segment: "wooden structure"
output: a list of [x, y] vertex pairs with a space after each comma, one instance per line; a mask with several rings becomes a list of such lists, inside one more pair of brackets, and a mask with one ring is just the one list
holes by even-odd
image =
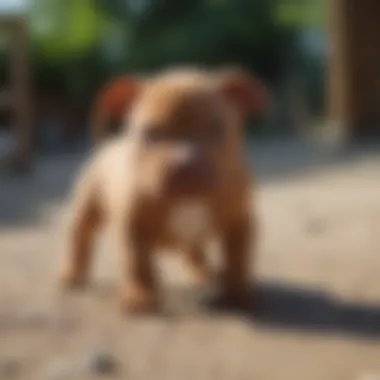
[[12, 113], [12, 128], [14, 128], [15, 143], [15, 150], [10, 159], [11, 169], [26, 171], [30, 165], [33, 153], [32, 148], [34, 139], [33, 132], [30, 86], [28, 52], [28, 33], [26, 20], [21, 16], [0, 14], [0, 25], [1, 33], [6, 33], [10, 41], [10, 65], [9, 70], [10, 76], [8, 85], [10, 88], [0, 91], [0, 106], [1, 110]]
[[[328, 43], [330, 44], [328, 54], [327, 89], [327, 103], [330, 119], [344, 132], [348, 140], [372, 140], [380, 135], [380, 46], [377, 41], [380, 31], [380, 0], [329, 0], [328, 7]], [[5, 91], [0, 91], [0, 110], [9, 111], [13, 116], [12, 124], [16, 143], [16, 147], [11, 159], [13, 169], [27, 169], [32, 161], [34, 153], [34, 124], [32, 110], [27, 41], [28, 33], [26, 19], [19, 15], [0, 15], [0, 28], [2, 33], [7, 33], [11, 41], [10, 62], [10, 87]]]
[[380, 0], [329, 0], [328, 11], [329, 45], [328, 58], [328, 107], [331, 120], [335, 121], [344, 131], [348, 140], [363, 141], [370, 141], [380, 137], [380, 47], [378, 40], [380, 33]]

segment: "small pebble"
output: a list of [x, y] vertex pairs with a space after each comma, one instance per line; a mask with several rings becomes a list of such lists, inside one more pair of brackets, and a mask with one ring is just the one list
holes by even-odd
[[20, 374], [21, 368], [21, 362], [15, 359], [6, 359], [0, 361], [0, 379], [8, 379], [16, 376]]
[[91, 353], [88, 360], [88, 366], [91, 372], [98, 374], [107, 375], [112, 375], [116, 374], [119, 370], [119, 364], [117, 360], [110, 354], [106, 352], [100, 351]]
[[318, 218], [311, 218], [307, 223], [307, 228], [308, 232], [314, 235], [321, 234], [325, 229], [325, 224], [323, 220]]

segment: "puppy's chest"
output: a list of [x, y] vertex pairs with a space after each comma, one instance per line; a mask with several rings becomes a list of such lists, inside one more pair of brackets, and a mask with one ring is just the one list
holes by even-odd
[[206, 204], [200, 201], [184, 201], [176, 204], [171, 208], [167, 222], [167, 231], [170, 236], [177, 241], [187, 244], [191, 244], [196, 243], [203, 238], [204, 238], [213, 232], [214, 225], [211, 211]]

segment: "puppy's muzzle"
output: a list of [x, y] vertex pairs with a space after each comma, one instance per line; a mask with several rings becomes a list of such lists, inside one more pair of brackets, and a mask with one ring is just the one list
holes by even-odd
[[204, 155], [195, 149], [186, 151], [171, 163], [170, 168], [168, 168], [168, 191], [177, 195], [194, 195], [208, 192], [213, 186], [215, 180], [215, 176], [212, 167]]

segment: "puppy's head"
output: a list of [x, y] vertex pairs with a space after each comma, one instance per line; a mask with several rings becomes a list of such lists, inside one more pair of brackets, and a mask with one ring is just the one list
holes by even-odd
[[142, 190], [153, 195], [174, 198], [212, 196], [225, 181], [228, 161], [232, 160], [236, 150], [241, 148], [239, 139], [244, 118], [258, 107], [258, 93], [261, 89], [256, 81], [245, 73], [229, 70], [218, 73], [208, 73], [196, 70], [178, 70], [164, 73], [153, 78], [144, 80], [131, 79], [130, 85], [134, 95], [127, 120], [128, 137], [136, 144], [138, 183]]

